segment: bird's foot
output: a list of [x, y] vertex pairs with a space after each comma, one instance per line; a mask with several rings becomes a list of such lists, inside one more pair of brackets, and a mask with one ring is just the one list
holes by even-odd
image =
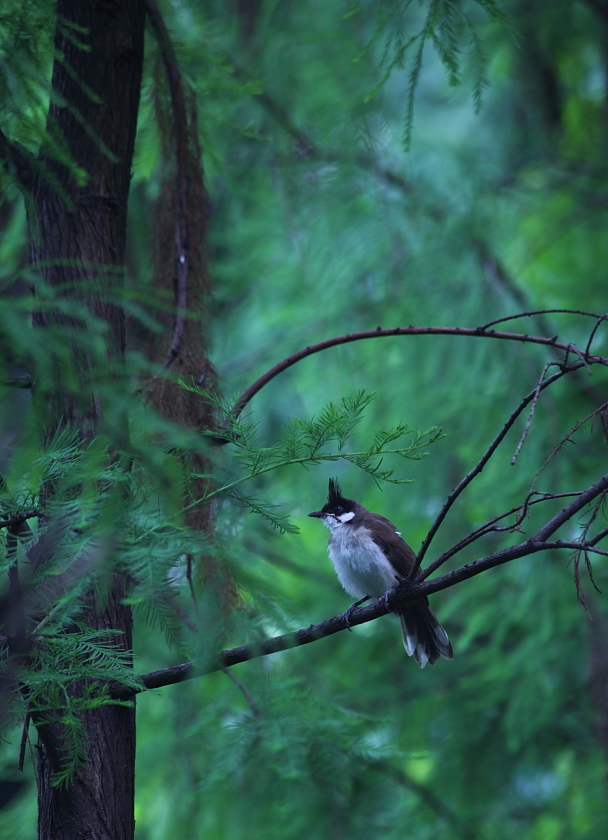
[[391, 592], [391, 590], [387, 590], [378, 600], [378, 603], [382, 604], [387, 610], [389, 612], [394, 612], [390, 608], [388, 604], [388, 599], [389, 595]]
[[346, 611], [343, 615], [348, 630], [351, 631], [351, 626], [350, 619], [353, 613], [359, 606], [365, 602], [370, 599], [370, 596], [365, 596], [365, 597], [352, 604]]

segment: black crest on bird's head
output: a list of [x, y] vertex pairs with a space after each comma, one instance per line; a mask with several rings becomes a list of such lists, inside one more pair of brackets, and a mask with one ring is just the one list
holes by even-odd
[[[329, 479], [328, 497], [328, 501], [321, 510], [310, 513], [309, 516], [321, 519], [326, 522], [328, 515], [338, 519], [342, 514], [354, 511], [358, 507], [355, 501], [347, 499], [343, 497], [340, 486], [337, 479]], [[345, 521], [349, 521], [354, 517], [350, 517]], [[346, 520], [340, 519], [341, 523]]]
[[329, 479], [328, 492], [328, 499], [327, 503], [324, 507], [324, 510], [333, 512], [339, 508], [340, 512], [353, 510], [356, 503], [352, 500], [345, 498], [342, 494], [341, 488], [337, 479]]
[[328, 488], [328, 505], [332, 506], [342, 501], [343, 499], [341, 488], [337, 479], [330, 478]]

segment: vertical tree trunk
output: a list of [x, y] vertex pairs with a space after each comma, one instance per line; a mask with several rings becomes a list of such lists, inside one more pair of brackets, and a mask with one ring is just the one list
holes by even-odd
[[[143, 63], [144, 0], [58, 0], [55, 46], [59, 57], [53, 66], [53, 95], [47, 123], [50, 134], [60, 138], [83, 174], [77, 178], [73, 170], [42, 150], [30, 208], [31, 258], [37, 272], [63, 295], [78, 299], [107, 324], [108, 364], [101, 370], [97, 358], [74, 347], [69, 376], [58, 358], [38, 380], [35, 398], [50, 431], [68, 422], [79, 429], [84, 439], [94, 435], [104, 412], [102, 384], [120, 387], [121, 363], [124, 350], [124, 315], [111, 289], [122, 285], [126, 231], [126, 213]], [[61, 763], [62, 729], [59, 724], [39, 722], [39, 837], [48, 840], [82, 838], [122, 840], [133, 837], [135, 709], [108, 706], [85, 713], [88, 758], [68, 787], [53, 787], [50, 779]], [[115, 573], [110, 593], [102, 602], [91, 592], [86, 619], [93, 628], [122, 630], [121, 645], [131, 648], [131, 610], [121, 603], [125, 582]], [[70, 328], [70, 319], [46, 312], [35, 317], [39, 330], [58, 323]]]

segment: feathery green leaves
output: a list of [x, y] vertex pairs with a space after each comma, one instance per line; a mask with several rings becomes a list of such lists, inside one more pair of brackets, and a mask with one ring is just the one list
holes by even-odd
[[[219, 416], [223, 415], [230, 424], [220, 434], [231, 443], [241, 474], [216, 487], [205, 496], [191, 503], [190, 507], [205, 503], [215, 497], [225, 495], [267, 520], [278, 530], [285, 533], [294, 533], [298, 530], [276, 511], [276, 506], [263, 503], [257, 496], [243, 494], [235, 490], [242, 484], [270, 472], [286, 467], [299, 465], [306, 469], [327, 462], [346, 461], [371, 475], [377, 483], [386, 482], [397, 484], [408, 483], [411, 479], [396, 477], [394, 469], [383, 466], [385, 457], [392, 455], [411, 460], [418, 460], [426, 456], [425, 448], [443, 437], [441, 430], [434, 426], [420, 433], [402, 422], [390, 430], [376, 432], [370, 446], [361, 450], [353, 450], [349, 445], [357, 425], [375, 397], [374, 393], [361, 391], [351, 398], [346, 396], [338, 403], [330, 402], [314, 417], [309, 420], [293, 418], [285, 423], [280, 438], [272, 446], [263, 446], [259, 438], [256, 425], [234, 418], [233, 407], [225, 405], [203, 390], [181, 382], [182, 386], [200, 394], [203, 398], [215, 401]], [[407, 438], [407, 444], [396, 447], [390, 445]], [[210, 437], [217, 438], [217, 429], [207, 433]], [[193, 477], [209, 478], [195, 473]]]
[[[374, 32], [367, 45], [367, 52], [377, 40], [382, 42], [380, 65], [382, 72], [381, 79], [366, 97], [366, 102], [377, 94], [395, 70], [407, 70], [403, 142], [406, 149], [410, 146], [414, 120], [415, 95], [421, 74], [426, 43], [431, 41], [445, 70], [450, 86], [457, 86], [461, 81], [464, 58], [472, 83], [472, 97], [476, 113], [481, 109], [483, 92], [487, 85], [486, 71], [488, 60], [479, 31], [482, 21], [475, 14], [475, 6], [483, 11], [485, 18], [510, 30], [510, 17], [492, 0], [474, 0], [469, 11], [453, 0], [427, 0], [416, 4], [411, 0], [389, 0], [375, 5], [376, 17]], [[349, 15], [354, 14], [368, 4], [363, 2], [352, 5]]]

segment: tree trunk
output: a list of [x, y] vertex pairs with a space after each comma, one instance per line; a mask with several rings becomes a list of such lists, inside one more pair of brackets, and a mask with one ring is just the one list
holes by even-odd
[[[123, 278], [127, 204], [142, 73], [145, 16], [143, 0], [58, 0], [55, 45], [59, 58], [53, 66], [53, 95], [47, 122], [49, 133], [60, 139], [83, 175], [43, 150], [31, 192], [30, 218], [32, 263], [38, 274], [61, 295], [83, 302], [96, 317], [106, 323], [107, 359], [74, 345], [67, 372], [65, 359], [50, 360], [47, 369], [37, 372], [35, 400], [49, 433], [67, 423], [79, 429], [84, 440], [94, 435], [103, 417], [120, 435], [127, 430], [119, 418], [104, 417], [103, 387], [121, 387], [124, 346], [124, 313], [116, 302]], [[135, 709], [108, 706], [85, 713], [87, 760], [67, 787], [52, 787], [52, 774], [61, 768], [62, 728], [58, 723], [37, 721], [39, 740], [39, 837], [48, 840], [80, 838], [126, 840], [134, 834], [133, 800], [134, 796]], [[96, 628], [122, 630], [121, 647], [131, 649], [131, 610], [121, 603], [126, 582], [116, 573], [103, 603], [91, 592], [86, 610], [87, 623]], [[35, 316], [38, 329], [83, 327], [73, 318], [46, 311]]]

